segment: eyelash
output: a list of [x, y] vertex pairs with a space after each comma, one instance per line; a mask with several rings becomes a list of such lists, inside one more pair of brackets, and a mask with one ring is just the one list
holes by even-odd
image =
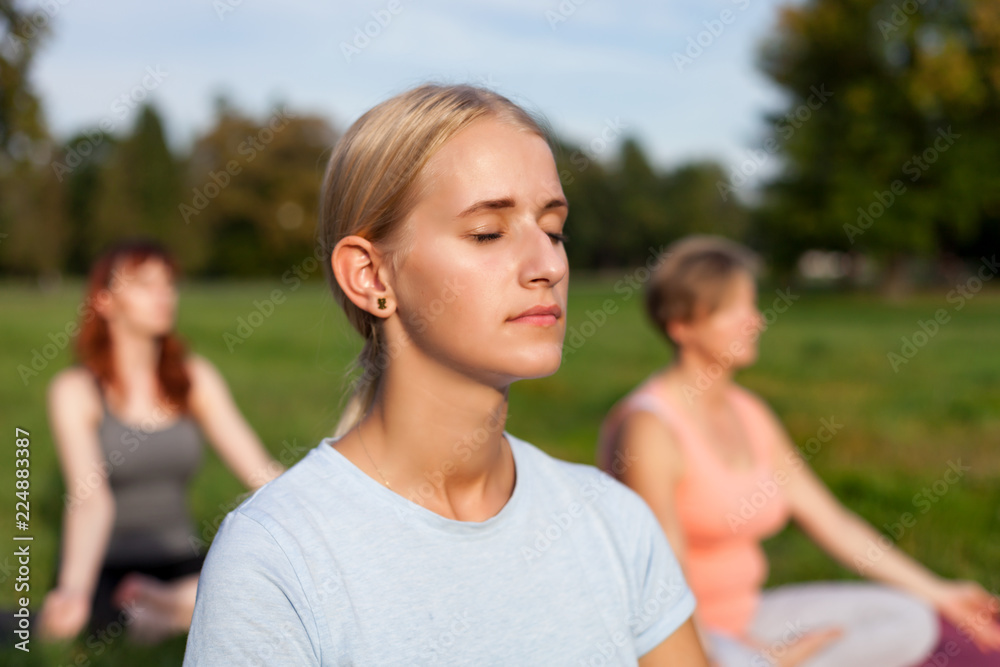
[[[502, 236], [500, 233], [491, 233], [489, 234], [485, 234], [473, 235], [473, 238], [480, 244], [486, 243], [498, 239]], [[568, 242], [569, 238], [566, 234], [558, 233], [547, 233], [553, 240], [564, 244]]]

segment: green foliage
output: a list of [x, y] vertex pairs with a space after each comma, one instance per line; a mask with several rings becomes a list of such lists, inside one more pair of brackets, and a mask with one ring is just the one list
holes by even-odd
[[566, 227], [570, 240], [567, 249], [571, 267], [587, 269], [608, 269], [646, 263], [662, 245], [690, 233], [711, 233], [743, 238], [747, 225], [748, 213], [736, 198], [719, 199], [715, 184], [723, 178], [721, 166], [713, 163], [693, 163], [665, 173], [656, 172], [635, 139], [626, 137], [615, 160], [602, 163], [579, 147], [562, 144], [557, 147], [556, 159], [564, 191], [570, 203], [570, 212]]
[[[1000, 115], [1000, 4], [996, 1], [906, 3], [874, 0], [812, 0], [802, 5], [784, 8], [775, 34], [762, 45], [759, 66], [789, 96], [787, 111], [770, 118], [770, 140], [777, 143], [784, 161], [783, 170], [766, 188], [764, 202], [756, 216], [759, 235], [773, 258], [788, 265], [806, 248], [815, 247], [861, 252], [892, 260], [903, 255], [937, 256], [944, 251], [973, 256], [990, 248], [988, 236], [1000, 220], [1000, 175], [993, 166], [1000, 149], [996, 120]], [[817, 89], [830, 92], [817, 98]]]
[[336, 141], [338, 135], [323, 118], [311, 116], [301, 116], [286, 108], [275, 108], [267, 119], [259, 122], [241, 115], [225, 104], [220, 104], [216, 125], [197, 140], [189, 157], [183, 197], [175, 203], [171, 219], [174, 226], [205, 230], [204, 260], [196, 267], [209, 275], [278, 275], [313, 252], [321, 181], [325, 165], [323, 158]]

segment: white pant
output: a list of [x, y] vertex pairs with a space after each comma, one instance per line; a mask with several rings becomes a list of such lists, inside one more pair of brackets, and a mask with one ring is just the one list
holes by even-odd
[[808, 632], [837, 627], [844, 633], [805, 662], [800, 667], [909, 667], [919, 663], [929, 655], [939, 640], [938, 616], [929, 604], [902, 591], [881, 585], [857, 582], [832, 582], [789, 585], [763, 591], [760, 604], [750, 626], [749, 635], [764, 645], [766, 649], [756, 649], [710, 630], [705, 633], [715, 661], [722, 667], [766, 667], [785, 654], [787, 648]]

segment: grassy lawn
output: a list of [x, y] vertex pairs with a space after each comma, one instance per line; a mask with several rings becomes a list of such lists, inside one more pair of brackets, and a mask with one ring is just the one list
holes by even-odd
[[[957, 309], [944, 293], [924, 294], [893, 305], [871, 296], [804, 292], [784, 313], [775, 313], [761, 341], [760, 362], [737, 377], [741, 383], [763, 396], [780, 416], [796, 444], [809, 449], [810, 464], [846, 504], [886, 533], [907, 511], [917, 519], [896, 540], [901, 547], [944, 575], [977, 579], [991, 591], [1000, 586], [1000, 398], [1000, 293], [983, 291]], [[282, 284], [190, 284], [182, 290], [179, 330], [194, 349], [220, 367], [244, 413], [274, 455], [298, 458], [333, 429], [342, 402], [345, 369], [361, 345], [323, 284], [316, 282], [293, 290]], [[569, 310], [570, 334], [578, 332], [577, 344], [553, 377], [513, 385], [508, 430], [563, 459], [592, 463], [597, 427], [612, 404], [670, 357], [666, 346], [645, 322], [640, 293], [614, 287], [617, 278], [574, 277]], [[0, 513], [0, 535], [18, 535], [14, 522], [14, 427], [31, 433], [31, 601], [35, 607], [53, 582], [63, 490], [44, 408], [45, 387], [52, 375], [72, 362], [70, 348], [59, 349], [60, 333], [75, 319], [82, 286], [73, 283], [49, 293], [7, 284], [0, 293], [4, 323], [0, 333], [0, 413], [5, 430], [0, 481], [8, 507]], [[2, 664], [75, 665], [177, 665], [183, 656], [184, 638], [150, 649], [84, 638], [68, 646], [45, 646], [33, 639], [31, 654], [0, 649]], [[766, 543], [772, 566], [770, 584], [851, 577], [792, 527]], [[210, 451], [190, 493], [191, 508], [206, 542], [243, 489]], [[285, 298], [245, 340], [239, 337], [237, 319], [246, 317], [277, 288]], [[14, 546], [0, 552], [0, 607], [14, 606]], [[913, 357], [893, 369], [886, 354], [902, 350], [901, 336], [916, 343]], [[932, 336], [917, 335], [940, 308], [950, 317]], [[815, 439], [824, 418], [840, 427], [826, 444]], [[953, 485], [942, 481], [951, 464], [969, 467]], [[772, 287], [760, 287], [762, 309], [768, 309], [777, 296]], [[18, 366], [31, 367], [34, 350], [39, 374], [22, 379]]]

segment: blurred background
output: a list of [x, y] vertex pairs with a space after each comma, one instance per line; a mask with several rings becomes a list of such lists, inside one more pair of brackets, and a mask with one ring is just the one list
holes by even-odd
[[[333, 428], [346, 390], [345, 371], [361, 345], [324, 286], [314, 238], [320, 182], [331, 147], [358, 115], [383, 99], [425, 81], [485, 85], [546, 116], [556, 135], [558, 167], [571, 210], [566, 229], [572, 273], [567, 354], [556, 376], [513, 386], [509, 429], [561, 458], [592, 463], [598, 424], [615, 401], [670, 357], [667, 348], [644, 320], [638, 290], [660, 248], [687, 233], [720, 233], [761, 251], [768, 264], [759, 292], [767, 323], [759, 362], [737, 378], [771, 403], [816, 470], [844, 502], [942, 575], [976, 579], [995, 593], [1000, 587], [1000, 386], [998, 253], [1000, 226], [1000, 0], [721, 0], [614, 3], [602, 0], [448, 2], [256, 3], [232, 0], [146, 4], [0, 0], [0, 413], [7, 435], [0, 487], [13, 488], [13, 428], [29, 429], [32, 440], [32, 600], [39, 603], [53, 580], [64, 492], [43, 403], [50, 377], [73, 362], [71, 324], [83, 297], [82, 277], [106, 244], [137, 233], [160, 239], [178, 255], [183, 268], [178, 330], [193, 350], [211, 359], [225, 375], [243, 412], [277, 459], [293, 464]], [[0, 653], [9, 664], [180, 664], [183, 637], [156, 650], [84, 638], [70, 645]], [[771, 583], [851, 576], [790, 528], [766, 544], [772, 563]], [[191, 494], [191, 505], [206, 543], [244, 490], [210, 453]], [[0, 604], [14, 605], [12, 550], [0, 553]], [[956, 484], [936, 484], [957, 460], [971, 468]], [[0, 516], [3, 535], [15, 533], [11, 494]], [[918, 523], [898, 537], [889, 529], [907, 511]], [[843, 424], [831, 441], [817, 440], [824, 419]], [[608, 298], [617, 302], [616, 314], [594, 319]], [[286, 300], [266, 306], [276, 289]], [[942, 309], [948, 321], [930, 326]]]

